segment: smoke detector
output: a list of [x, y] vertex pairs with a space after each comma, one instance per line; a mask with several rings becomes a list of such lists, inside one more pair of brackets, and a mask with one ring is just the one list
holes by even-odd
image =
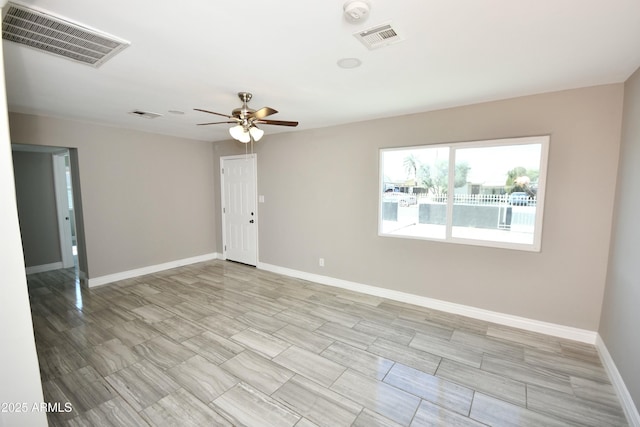
[[370, 3], [366, 0], [349, 0], [343, 5], [344, 16], [347, 21], [351, 23], [356, 24], [364, 22], [368, 17], [370, 9]]

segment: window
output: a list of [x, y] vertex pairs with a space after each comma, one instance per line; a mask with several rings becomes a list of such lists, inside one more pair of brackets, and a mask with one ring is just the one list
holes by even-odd
[[544, 189], [549, 136], [532, 137], [384, 149], [380, 150], [380, 189], [379, 234], [383, 236], [414, 238], [535, 251], [540, 251], [543, 211]]

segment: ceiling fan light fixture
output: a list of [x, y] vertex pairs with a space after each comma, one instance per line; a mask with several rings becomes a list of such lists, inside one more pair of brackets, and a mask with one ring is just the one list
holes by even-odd
[[230, 128], [229, 131], [230, 134], [234, 139], [239, 140], [244, 132], [244, 129], [242, 125], [237, 125]]
[[241, 143], [249, 143], [251, 139], [250, 133], [248, 131], [244, 131], [243, 129], [243, 132], [238, 139]]
[[254, 126], [252, 126], [249, 130], [250, 135], [252, 136], [255, 141], [259, 141], [262, 137], [264, 135], [264, 131]]

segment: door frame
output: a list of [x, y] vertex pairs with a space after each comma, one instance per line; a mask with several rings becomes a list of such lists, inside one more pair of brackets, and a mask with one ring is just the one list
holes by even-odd
[[256, 237], [255, 241], [256, 261], [256, 268], [259, 261], [259, 226], [260, 222], [259, 217], [257, 180], [258, 182], [257, 159], [257, 154], [255, 153], [250, 154], [223, 156], [220, 157], [220, 174], [221, 196], [220, 210], [222, 229], [222, 259], [226, 261], [227, 257], [226, 243], [227, 241], [226, 231], [225, 192], [225, 185], [224, 164], [225, 160], [233, 160], [246, 159], [251, 160], [254, 173], [254, 181], [253, 185], [255, 190], [254, 194], [255, 198], [254, 202], [255, 210], [255, 227]]
[[53, 153], [52, 157], [56, 207], [62, 263], [62, 268], [69, 268], [74, 266], [73, 249], [73, 242], [71, 226], [71, 213], [69, 209], [69, 203], [67, 189], [67, 183], [65, 157], [69, 155], [67, 151], [60, 153]]

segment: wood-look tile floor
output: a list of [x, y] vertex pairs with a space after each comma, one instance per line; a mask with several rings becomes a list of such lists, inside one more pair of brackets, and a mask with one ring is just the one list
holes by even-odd
[[224, 261], [210, 261], [90, 289], [81, 288], [71, 269], [30, 275], [28, 282], [45, 401], [72, 404], [73, 412], [49, 413], [50, 425], [97, 426], [179, 425], [184, 426], [453, 426], [619, 426], [627, 424], [619, 402], [593, 346], [537, 334], [299, 280]]

